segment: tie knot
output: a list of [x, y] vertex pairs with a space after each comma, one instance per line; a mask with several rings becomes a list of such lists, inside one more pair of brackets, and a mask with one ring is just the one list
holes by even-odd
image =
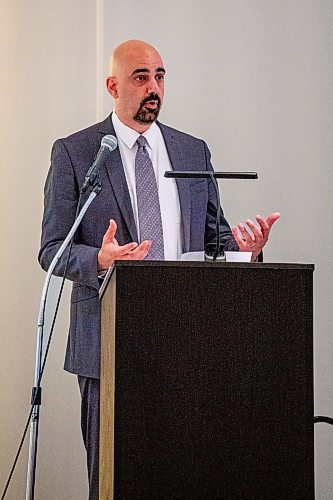
[[136, 141], [139, 147], [145, 147], [147, 145], [147, 141], [145, 137], [142, 135], [140, 135], [137, 139], [137, 141]]

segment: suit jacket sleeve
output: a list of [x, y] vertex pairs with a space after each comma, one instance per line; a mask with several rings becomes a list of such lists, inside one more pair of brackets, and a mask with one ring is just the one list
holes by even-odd
[[[44, 212], [42, 228], [41, 248], [39, 254], [39, 261], [43, 269], [47, 270], [58, 249], [67, 235], [74, 221], [79, 198], [79, 186], [70, 156], [63, 141], [59, 139], [55, 143], [52, 150], [50, 169], [46, 181], [44, 192]], [[98, 277], [97, 260], [99, 248], [80, 243], [78, 233], [75, 234], [65, 277], [80, 284], [99, 289]], [[54, 274], [60, 276], [64, 275], [69, 250], [68, 247], [55, 268]]]

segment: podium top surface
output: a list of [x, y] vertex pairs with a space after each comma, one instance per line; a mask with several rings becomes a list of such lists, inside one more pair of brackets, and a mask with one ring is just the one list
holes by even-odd
[[261, 263], [253, 262], [255, 263], [227, 262], [211, 262], [189, 261], [124, 261], [115, 261], [115, 268], [132, 267], [160, 267], [199, 268], [212, 267], [248, 269], [250, 268], [259, 269], [280, 269], [293, 270], [291, 269], [300, 270], [310, 270], [314, 271], [314, 264], [286, 263], [275, 263], [267, 262]]
[[293, 271], [313, 272], [315, 267], [314, 264], [284, 263], [272, 263], [268, 262], [262, 263], [216, 262], [186, 261], [127, 261], [116, 261], [114, 266], [110, 267], [104, 279], [99, 292], [100, 299], [102, 298], [107, 287], [111, 277], [117, 269], [121, 272], [127, 268], [136, 269], [150, 269], [154, 268], [159, 269], [163, 268], [168, 269], [177, 268], [181, 271], [187, 269], [200, 269], [219, 268], [227, 272], [227, 270], [236, 269], [256, 272], [275, 271], [286, 271], [295, 272]]

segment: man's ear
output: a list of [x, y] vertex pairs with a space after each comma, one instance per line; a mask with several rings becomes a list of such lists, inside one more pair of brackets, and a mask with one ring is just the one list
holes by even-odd
[[116, 79], [117, 78], [111, 76], [107, 77], [106, 82], [107, 89], [110, 94], [114, 99], [118, 97], [117, 86]]

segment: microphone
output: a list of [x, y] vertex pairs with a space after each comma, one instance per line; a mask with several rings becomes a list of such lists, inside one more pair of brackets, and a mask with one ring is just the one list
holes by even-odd
[[81, 188], [81, 194], [87, 190], [89, 186], [95, 186], [99, 181], [99, 169], [103, 166], [113, 150], [117, 147], [118, 143], [116, 137], [112, 135], [105, 135], [102, 139], [100, 148], [92, 165], [87, 172], [84, 182]]
[[225, 172], [203, 171], [166, 171], [163, 177], [170, 178], [182, 178], [186, 179], [195, 178], [210, 178], [215, 188], [217, 201], [216, 214], [216, 242], [206, 244], [205, 249], [205, 261], [225, 261], [224, 247], [220, 242], [220, 220], [221, 208], [218, 184], [217, 183], [216, 178], [235, 179], [257, 179], [258, 175], [257, 172]]

